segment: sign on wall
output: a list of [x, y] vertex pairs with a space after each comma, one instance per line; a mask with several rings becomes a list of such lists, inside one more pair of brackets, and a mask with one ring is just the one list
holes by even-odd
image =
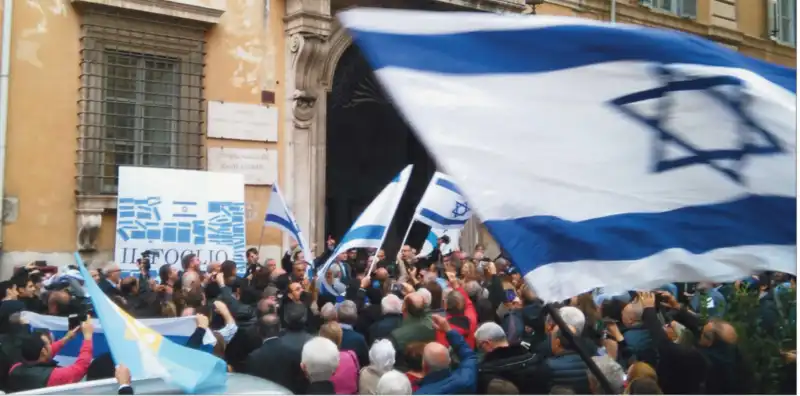
[[234, 260], [242, 270], [246, 264], [245, 253], [245, 208], [244, 175], [238, 174], [156, 168], [120, 167], [118, 196], [115, 259], [123, 271], [136, 270], [136, 261], [145, 250], [158, 251], [159, 257], [153, 258], [151, 271], [166, 263], [180, 268], [182, 257], [191, 253], [196, 254], [204, 265], [214, 261]]
[[208, 101], [208, 128], [207, 132], [209, 138], [218, 138], [242, 140], [276, 142], [278, 131], [278, 111], [276, 107], [268, 107], [261, 105], [246, 104], [215, 101]]
[[244, 175], [245, 184], [250, 185], [270, 185], [274, 184], [278, 176], [278, 155], [277, 150], [271, 149], [256, 149], [222, 148], [214, 147], [208, 149], [208, 170], [217, 172], [236, 173]]

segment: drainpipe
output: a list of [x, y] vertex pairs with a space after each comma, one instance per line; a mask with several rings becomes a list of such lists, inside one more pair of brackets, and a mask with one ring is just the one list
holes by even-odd
[[8, 98], [10, 71], [10, 55], [12, 24], [13, 4], [14, 0], [4, 0], [2, 36], [2, 42], [0, 45], [0, 252], [2, 252], [3, 242], [3, 228], [2, 224], [3, 202], [5, 186], [6, 144], [8, 120], [8, 114], [9, 102]]
[[616, 22], [616, 0], [611, 0], [610, 17], [611, 24]]

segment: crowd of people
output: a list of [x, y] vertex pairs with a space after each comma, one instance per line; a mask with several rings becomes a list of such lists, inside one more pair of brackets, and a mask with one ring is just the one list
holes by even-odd
[[[309, 261], [295, 245], [280, 259], [261, 260], [256, 249], [247, 251], [247, 273], [239, 274], [235, 262], [211, 263], [202, 271], [199, 258], [191, 254], [183, 257], [181, 270], [164, 265], [151, 280], [144, 261], [138, 274], [124, 278], [118, 264], [90, 265], [90, 274], [109, 298], [135, 318], [196, 317], [197, 329], [186, 344], [225, 359], [229, 370], [268, 379], [298, 394], [748, 394], [751, 368], [739, 349], [736, 328], [723, 320], [725, 295], [738, 288], [762, 288], [766, 313], [776, 290], [795, 288], [795, 278], [784, 274], [762, 274], [728, 285], [700, 284], [669, 284], [658, 289], [610, 296], [594, 290], [559, 303], [545, 304], [525, 283], [519, 269], [504, 256], [489, 260], [480, 245], [471, 252], [434, 250], [430, 256], [417, 257], [416, 251], [406, 244], [393, 260], [380, 251], [350, 250], [336, 257], [325, 274], [308, 276], [308, 266], [317, 271], [331, 255], [336, 241], [328, 240], [324, 255]], [[130, 373], [107, 353], [93, 358], [91, 320], [86, 320], [57, 341], [48, 330], [31, 331], [21, 312], [26, 311], [55, 316], [85, 315], [92, 307], [80, 290], [85, 280], [75, 268], [64, 270], [39, 262], [17, 269], [9, 281], [0, 282], [0, 388], [5, 392], [23, 391], [102, 378], [119, 378], [121, 394], [131, 394]], [[79, 355], [73, 364], [61, 368], [52, 358], [79, 333], [83, 335]], [[796, 379], [794, 350], [782, 357], [793, 376], [783, 379], [793, 388]], [[321, 287], [321, 280], [332, 287]]]

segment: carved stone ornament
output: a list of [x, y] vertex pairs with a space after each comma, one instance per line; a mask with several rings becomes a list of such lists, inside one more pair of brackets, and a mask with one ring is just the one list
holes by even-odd
[[327, 53], [328, 45], [326, 38], [318, 35], [297, 33], [292, 35], [289, 40], [289, 50], [293, 55], [292, 64], [295, 80], [295, 90], [292, 97], [292, 108], [295, 125], [300, 128], [309, 128], [315, 113], [314, 108], [319, 94], [323, 91], [321, 87], [321, 65]]
[[292, 109], [296, 126], [303, 128], [308, 128], [310, 123], [314, 116], [314, 106], [317, 100], [316, 96], [308, 94], [306, 91], [299, 90], [295, 90], [292, 97]]
[[85, 211], [77, 214], [78, 231], [77, 234], [77, 249], [81, 252], [92, 252], [97, 250], [96, 245], [102, 221], [102, 211]]

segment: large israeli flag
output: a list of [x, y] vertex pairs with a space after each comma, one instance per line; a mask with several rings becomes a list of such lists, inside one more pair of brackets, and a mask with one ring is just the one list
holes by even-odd
[[413, 165], [408, 165], [383, 189], [355, 221], [319, 272], [319, 280], [325, 291], [332, 294], [342, 294], [335, 291], [325, 280], [324, 275], [331, 264], [340, 253], [355, 248], [372, 248], [379, 249], [382, 245], [389, 227], [404, 192], [412, 171]]
[[133, 379], [160, 378], [179, 387], [186, 393], [202, 393], [209, 394], [225, 392], [227, 380], [227, 365], [224, 361], [209, 353], [184, 346], [176, 343], [131, 316], [111, 301], [93, 280], [84, 266], [79, 254], [75, 253], [76, 260], [83, 278], [87, 279], [86, 288], [92, 302], [94, 310], [103, 328], [111, 331], [103, 332], [114, 362], [123, 363], [129, 368]]
[[433, 228], [444, 229], [461, 229], [470, 218], [472, 213], [466, 199], [457, 187], [455, 182], [448, 176], [440, 172], [435, 172], [415, 211], [414, 220], [425, 224]]
[[600, 286], [612, 290], [654, 287], [665, 283], [706, 280], [731, 281], [761, 269], [796, 273], [796, 71], [748, 57], [704, 39], [680, 32], [560, 17], [358, 9], [339, 14], [396, 105], [440, 166], [455, 180], [494, 236], [542, 299], [561, 300]]
[[[297, 243], [303, 252], [306, 261], [313, 263], [313, 254], [300, 229], [285, 201], [281, 193], [277, 181], [273, 186], [267, 210], [265, 215], [264, 224], [266, 226], [276, 227], [289, 234]], [[309, 272], [312, 268], [311, 265], [308, 268]]]

